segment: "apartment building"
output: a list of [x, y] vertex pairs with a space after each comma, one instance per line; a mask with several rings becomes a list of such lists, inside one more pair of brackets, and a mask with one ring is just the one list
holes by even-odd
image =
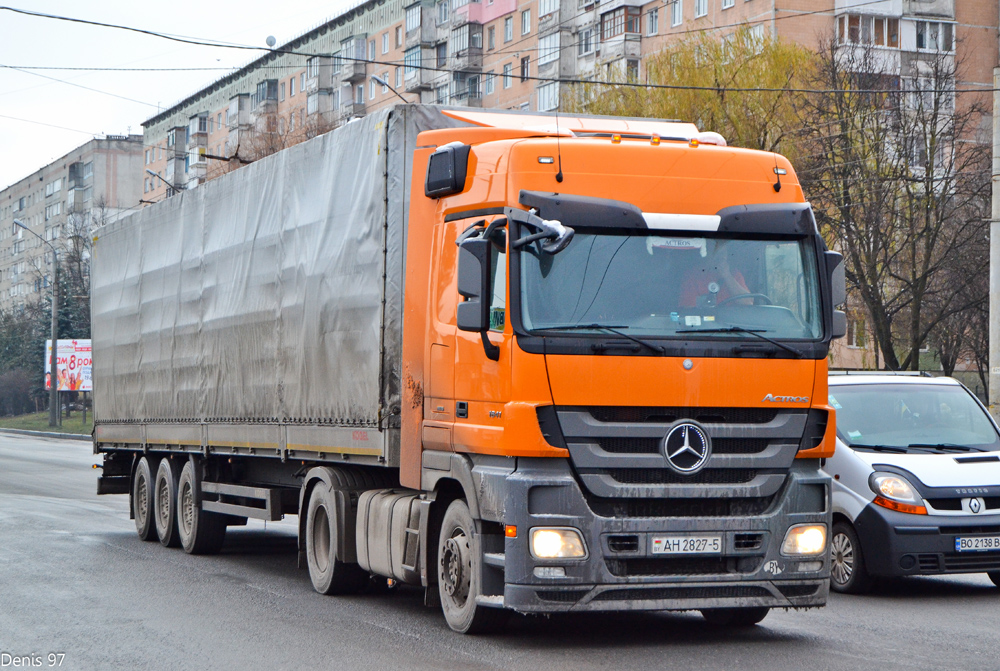
[[[69, 235], [88, 234], [91, 226], [112, 221], [140, 204], [142, 166], [142, 135], [118, 136], [111, 135], [91, 140], [0, 192], [0, 310], [18, 309], [49, 294], [52, 257], [48, 247], [39, 237], [62, 250]], [[16, 225], [13, 220], [21, 221], [39, 238]]]
[[816, 48], [834, 38], [842, 45], [869, 44], [884, 52], [904, 78], [914, 76], [922, 54], [942, 51], [955, 54], [960, 64], [960, 84], [989, 86], [997, 59], [998, 0], [963, 2], [949, 0], [655, 0], [371, 0], [313, 28], [144, 122], [143, 199], [155, 200], [205, 180], [388, 104], [406, 101], [478, 107], [548, 111], [560, 108], [562, 79], [627, 78], [641, 82], [645, 76], [644, 61], [674, 40], [700, 31], [726, 34], [745, 24], [757, 32]]

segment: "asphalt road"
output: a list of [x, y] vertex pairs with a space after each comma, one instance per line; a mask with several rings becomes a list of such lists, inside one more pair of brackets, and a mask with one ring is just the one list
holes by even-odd
[[1000, 669], [1000, 591], [984, 576], [909, 579], [888, 584], [867, 598], [833, 595], [826, 609], [797, 612], [773, 611], [759, 627], [738, 631], [710, 627], [695, 613], [514, 618], [501, 635], [471, 638], [451, 633], [439, 612], [424, 607], [419, 590], [401, 589], [380, 596], [324, 597], [313, 592], [306, 572], [296, 569], [294, 520], [231, 529], [221, 555], [199, 558], [139, 540], [128, 517], [127, 496], [95, 496], [96, 460], [88, 443], [0, 434], [0, 669], [16, 668], [2, 653], [35, 659], [48, 669], [48, 653], [63, 654], [61, 669], [528, 669], [532, 671], [599, 669], [907, 669]]

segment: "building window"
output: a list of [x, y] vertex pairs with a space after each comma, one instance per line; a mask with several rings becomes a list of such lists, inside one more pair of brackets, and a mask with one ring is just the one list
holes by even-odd
[[949, 23], [922, 21], [917, 21], [917, 48], [920, 50], [926, 50], [948, 52], [952, 51], [954, 47], [953, 40], [953, 24]]
[[559, 104], [559, 91], [557, 82], [551, 82], [538, 87], [538, 111], [550, 111], [558, 108]]
[[492, 71], [484, 74], [484, 95], [492, 95], [495, 91], [495, 76]]
[[521, 58], [520, 65], [520, 78], [522, 82], [526, 81], [530, 76], [530, 56], [526, 56]]
[[368, 61], [374, 61], [376, 57], [376, 40], [371, 40], [368, 44]]
[[631, 33], [638, 33], [640, 20], [640, 8], [636, 7], [621, 7], [613, 11], [603, 14], [601, 18], [601, 37], [602, 41], [618, 36], [626, 32]]
[[677, 26], [681, 24], [683, 19], [683, 9], [682, 0], [672, 0], [671, 11], [671, 26]]
[[447, 0], [438, 3], [437, 8], [437, 22], [439, 25], [447, 22], [449, 17], [449, 4]]
[[557, 33], [540, 38], [538, 44], [538, 64], [540, 65], [552, 62], [558, 60], [560, 48], [559, 39], [559, 33]]
[[389, 34], [385, 32], [382, 36], [382, 54], [384, 55], [388, 53], [389, 49]]
[[[448, 42], [443, 42], [436, 45], [435, 49], [436, 53], [436, 68], [445, 68], [447, 65], [447, 56]], [[453, 44], [456, 44], [455, 36], [455, 30], [452, 34], [453, 38]], [[467, 47], [467, 41], [468, 33], [466, 31], [464, 36]]]
[[401, 67], [397, 66], [395, 69], [395, 86], [398, 87], [402, 86], [403, 80], [402, 82], [403, 70]]
[[364, 104], [364, 84], [360, 84], [356, 86], [356, 91], [355, 100], [356, 104], [360, 105]]
[[404, 55], [405, 78], [410, 79], [415, 76], [420, 65], [420, 47], [418, 46], [407, 50]]
[[[294, 97], [296, 93], [296, 80], [294, 76], [289, 80], [289, 97]], [[220, 129], [221, 127], [221, 121], [220, 123]]]
[[421, 7], [419, 4], [406, 8], [405, 13], [406, 31], [410, 32], [419, 28], [421, 21]]
[[504, 20], [504, 42], [510, 42], [513, 38], [513, 21], [512, 17], [506, 17]]
[[307, 60], [306, 65], [306, 76], [310, 78], [310, 79], [318, 76], [319, 72], [319, 57], [312, 57]]
[[150, 163], [150, 151], [147, 149], [145, 152], [145, 165], [149, 165]]
[[531, 25], [531, 13], [530, 9], [528, 9], [521, 12], [521, 36], [526, 35], [530, 33]]
[[304, 72], [300, 76], [300, 90], [305, 90], [305, 81], [306, 77]]
[[[894, 48], [899, 48], [899, 19], [867, 15], [844, 14], [837, 18], [837, 26], [838, 40], [842, 43], [869, 44]], [[923, 22], [918, 22], [918, 49], [920, 41], [920, 32], [919, 27]]]
[[511, 88], [512, 84], [512, 63], [506, 63], [503, 67], [503, 88], [507, 89]]
[[[279, 101], [285, 101], [285, 83], [281, 81], [279, 91]], [[209, 133], [213, 132], [211, 128], [211, 124], [210, 123]]]
[[593, 27], [582, 29], [578, 34], [578, 38], [577, 42], [578, 46], [578, 55], [581, 56], [589, 54], [595, 51], [596, 45], [595, 35]]
[[495, 27], [490, 26], [487, 32], [488, 40], [487, 42], [489, 51], [495, 49]]
[[396, 48], [402, 47], [403, 42], [403, 33], [402, 26], [395, 26], [395, 44]]
[[630, 59], [626, 61], [626, 77], [628, 82], [636, 82], [639, 78], [639, 61], [634, 59]]
[[707, 15], [708, 8], [707, 5], [707, 0], [695, 0], [694, 4], [695, 18], [698, 18]]
[[646, 32], [647, 36], [650, 36], [658, 34], [658, 9], [655, 8], [648, 11], [646, 15], [646, 22], [647, 28]]
[[84, 179], [88, 179], [92, 177], [93, 173], [93, 162], [88, 162], [83, 165], [82, 178]]
[[559, 5], [559, 0], [540, 0], [539, 11], [539, 18], [558, 11]]
[[721, 5], [722, 9], [726, 9], [731, 8], [735, 5], [735, 0], [722, 0], [722, 4]]

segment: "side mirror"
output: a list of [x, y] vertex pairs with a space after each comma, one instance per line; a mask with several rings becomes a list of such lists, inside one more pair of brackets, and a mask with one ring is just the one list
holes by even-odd
[[499, 360], [499, 347], [490, 342], [487, 334], [490, 326], [490, 302], [491, 252], [493, 244], [490, 240], [479, 237], [463, 240], [459, 246], [457, 286], [459, 294], [465, 299], [457, 305], [457, 326], [460, 331], [480, 332], [486, 357], [495, 361]]
[[839, 252], [827, 251], [823, 253], [831, 289], [832, 305], [837, 308], [846, 302], [846, 281], [845, 268], [843, 262], [843, 257]]
[[831, 338], [839, 338], [844, 337], [847, 333], [847, 323], [846, 312], [839, 310], [834, 310], [831, 328]]
[[465, 299], [458, 304], [457, 317], [457, 327], [462, 331], [478, 332], [489, 329], [489, 305], [486, 296], [490, 275], [490, 242], [481, 238], [466, 239], [460, 245], [458, 259], [458, 292]]
[[471, 146], [457, 142], [442, 146], [429, 157], [425, 185], [425, 195], [430, 198], [438, 198], [464, 191], [468, 168], [469, 157]]

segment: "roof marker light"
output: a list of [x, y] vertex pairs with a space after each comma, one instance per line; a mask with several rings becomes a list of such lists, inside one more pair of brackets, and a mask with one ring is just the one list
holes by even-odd
[[650, 138], [651, 145], [656, 146], [660, 145], [661, 139], [659, 135], [657, 134], [652, 134], [651, 139]]
[[622, 138], [621, 134], [616, 133], [612, 135], [612, 143], [615, 144], [620, 144], [622, 139]]
[[689, 141], [689, 146], [693, 148], [697, 148], [700, 144], [698, 139], [692, 137]]
[[550, 156], [539, 156], [538, 159], [538, 163], [543, 164], [554, 164], [554, 158]]

